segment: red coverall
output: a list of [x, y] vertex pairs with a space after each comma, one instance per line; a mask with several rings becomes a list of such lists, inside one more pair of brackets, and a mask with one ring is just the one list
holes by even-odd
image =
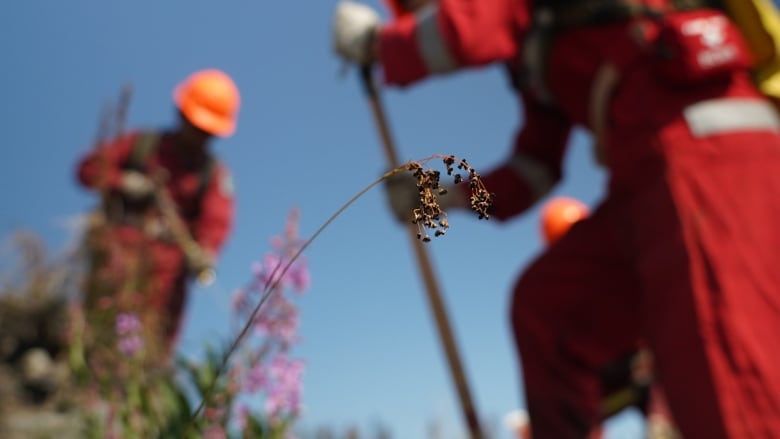
[[[162, 317], [163, 332], [169, 348], [174, 344], [181, 325], [182, 313], [186, 302], [187, 270], [184, 253], [163, 227], [152, 234], [145, 232], [139, 224], [139, 217], [159, 219], [159, 211], [147, 205], [139, 209], [126, 205], [120, 217], [110, 222], [102, 232], [100, 244], [108, 254], [108, 261], [101, 269], [109, 271], [106, 275], [118, 285], [127, 280], [129, 260], [121, 255], [140, 254], [142, 261], [148, 265], [151, 275], [140, 294], [144, 305]], [[164, 169], [167, 176], [165, 187], [194, 238], [204, 250], [216, 256], [229, 233], [233, 221], [234, 207], [231, 178], [226, 167], [215, 160], [207, 185], [201, 189], [202, 169], [208, 157], [204, 154], [181, 154], [166, 133], [161, 137], [158, 145], [145, 160], [147, 176]], [[102, 183], [111, 194], [117, 191], [121, 174], [127, 166], [139, 133], [132, 133], [100, 147], [82, 159], [78, 168], [78, 178], [84, 186], [97, 189]]]
[[[618, 68], [620, 78], [606, 107], [607, 125], [601, 136], [610, 179], [607, 196], [591, 217], [575, 225], [566, 236], [542, 254], [521, 276], [514, 290], [511, 319], [524, 377], [527, 403], [535, 439], [583, 438], [600, 422], [598, 368], [633, 349], [645, 338], [656, 357], [656, 371], [682, 435], [688, 438], [780, 438], [780, 228], [780, 136], [775, 123], [754, 124], [739, 111], [725, 124], [710, 124], [709, 130], [695, 131], [688, 115], [694, 104], [715, 100], [722, 108], [767, 107], [745, 71], [736, 70], [722, 80], [674, 88], [650, 69], [657, 58], [628, 35], [636, 29], [630, 20], [561, 31], [551, 43], [545, 80], [556, 105], [543, 105], [523, 89], [524, 121], [509, 159], [484, 177], [486, 187], [495, 194], [494, 216], [503, 221], [526, 210], [561, 178], [561, 163], [572, 125], [593, 128], [589, 112], [596, 73], [606, 62]], [[438, 4], [384, 26], [378, 36], [379, 57], [387, 84], [408, 85], [432, 75], [495, 62], [518, 63], [531, 23], [533, 1], [526, 0], [439, 0]], [[650, 34], [656, 24], [645, 23]]]

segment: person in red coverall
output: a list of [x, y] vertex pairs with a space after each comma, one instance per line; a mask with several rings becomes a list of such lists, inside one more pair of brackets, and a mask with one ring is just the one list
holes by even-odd
[[[543, 198], [563, 176], [561, 165], [572, 127], [581, 125], [593, 133], [596, 155], [610, 173], [606, 196], [593, 212], [537, 258], [516, 282], [510, 317], [522, 370], [530, 421], [536, 439], [584, 438], [600, 423], [598, 368], [646, 341], [655, 357], [655, 371], [681, 435], [690, 438], [775, 438], [780, 432], [780, 276], [775, 266], [780, 257], [780, 171], [780, 123], [774, 109], [752, 83], [746, 51], [737, 31], [720, 11], [705, 9], [677, 9], [682, 2], [651, 0], [629, 2], [496, 0], [439, 0], [387, 24], [367, 5], [343, 0], [337, 7], [333, 23], [335, 49], [340, 56], [359, 65], [380, 64], [387, 85], [406, 86], [433, 76], [493, 63], [507, 64], [524, 108], [524, 120], [508, 158], [483, 176], [487, 189], [495, 194], [492, 216], [502, 221], [518, 215]], [[452, 207], [469, 207], [464, 190], [447, 203]]]
[[[645, 415], [646, 427], [646, 439], [670, 439], [678, 437], [661, 388], [653, 379], [654, 372], [652, 353], [644, 346], [639, 346], [637, 351], [616, 359], [601, 368], [602, 413], [607, 418], [631, 406], [638, 408]], [[541, 207], [540, 230], [547, 246], [552, 245], [568, 233], [573, 225], [589, 216], [589, 208], [581, 202], [573, 198], [557, 196], [550, 199]], [[594, 431], [591, 437], [602, 437], [601, 431]], [[600, 305], [605, 308], [611, 305], [608, 301]], [[530, 425], [523, 427], [530, 430]]]
[[[175, 89], [174, 100], [179, 113], [179, 125], [170, 131], [132, 132], [100, 145], [80, 161], [77, 174], [80, 184], [103, 193], [102, 225], [94, 230], [90, 239], [92, 250], [91, 282], [86, 295], [86, 308], [91, 309], [112, 304], [118, 306], [120, 289], [130, 289], [139, 307], [155, 316], [164, 345], [163, 351], [169, 353], [175, 344], [186, 302], [189, 276], [208, 272], [214, 265], [216, 257], [227, 237], [233, 222], [234, 204], [231, 176], [225, 165], [212, 156], [210, 146], [214, 136], [227, 137], [234, 133], [240, 102], [239, 91], [231, 78], [220, 70], [208, 69], [194, 72]], [[174, 218], [166, 216], [161, 204], [166, 198], [172, 206]], [[183, 241], [177, 233], [177, 222], [189, 239]]]

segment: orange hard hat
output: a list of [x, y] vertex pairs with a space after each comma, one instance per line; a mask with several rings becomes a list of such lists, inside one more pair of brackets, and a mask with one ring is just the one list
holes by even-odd
[[213, 135], [224, 137], [232, 135], [235, 130], [237, 117], [240, 104], [239, 90], [229, 75], [219, 70], [211, 69], [196, 71], [188, 77], [177, 86], [174, 92], [174, 100], [177, 106], [187, 120], [200, 129]]
[[542, 233], [546, 243], [550, 246], [568, 232], [572, 225], [588, 216], [589, 211], [586, 205], [576, 199], [565, 197], [556, 197], [547, 202], [542, 208], [541, 225]]

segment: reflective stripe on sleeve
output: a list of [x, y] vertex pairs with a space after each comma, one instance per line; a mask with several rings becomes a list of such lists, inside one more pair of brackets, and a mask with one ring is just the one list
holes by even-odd
[[684, 116], [692, 133], [696, 137], [703, 137], [717, 134], [742, 131], [780, 131], [780, 120], [775, 109], [770, 102], [765, 100], [744, 98], [722, 98], [702, 101], [691, 105], [684, 109]]
[[457, 69], [458, 65], [449, 50], [444, 40], [439, 28], [437, 19], [438, 7], [434, 4], [430, 4], [420, 10], [415, 14], [417, 23], [416, 32], [417, 42], [421, 56], [429, 72], [438, 74], [452, 71]]
[[547, 166], [541, 162], [525, 155], [514, 155], [507, 161], [506, 165], [519, 177], [526, 181], [531, 188], [535, 198], [539, 199], [546, 195], [554, 186], [555, 180], [551, 174]]

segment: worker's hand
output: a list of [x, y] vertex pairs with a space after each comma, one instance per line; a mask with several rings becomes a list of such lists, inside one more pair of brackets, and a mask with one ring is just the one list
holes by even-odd
[[199, 279], [213, 275], [214, 257], [208, 252], [198, 245], [193, 245], [191, 248], [187, 249], [185, 254], [188, 272], [192, 275]]
[[380, 18], [376, 11], [366, 5], [348, 0], [342, 0], [337, 7], [333, 23], [334, 45], [336, 52], [347, 60], [362, 65], [367, 65], [372, 63], [374, 59], [374, 37], [380, 25]]
[[125, 171], [120, 175], [119, 190], [121, 192], [131, 199], [138, 200], [151, 196], [155, 190], [155, 185], [153, 181], [142, 173], [135, 171]]
[[[411, 221], [414, 217], [413, 211], [421, 205], [421, 197], [417, 179], [410, 172], [401, 172], [388, 177], [385, 181], [385, 191], [389, 205], [394, 215], [399, 221], [406, 222]], [[470, 201], [468, 195], [463, 192], [459, 186], [455, 184], [449, 185], [442, 185], [443, 191], [437, 190], [435, 195], [439, 208], [444, 211], [449, 211], [453, 209], [467, 209], [470, 205]], [[463, 181], [460, 185], [469, 184]]]
[[384, 185], [388, 203], [395, 218], [401, 222], [410, 222], [413, 218], [413, 210], [419, 206], [420, 202], [420, 192], [417, 186], [417, 179], [408, 172], [404, 171], [393, 175], [387, 178]]

